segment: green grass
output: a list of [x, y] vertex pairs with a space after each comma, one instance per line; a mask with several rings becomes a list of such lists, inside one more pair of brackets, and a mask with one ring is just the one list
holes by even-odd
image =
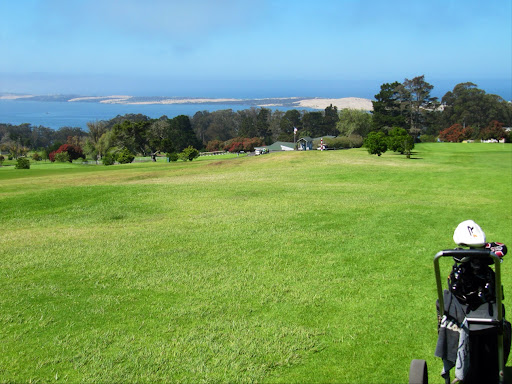
[[[459, 222], [471, 218], [481, 225], [489, 239], [512, 244], [512, 145], [436, 144], [419, 144], [411, 161], [389, 152], [380, 157], [368, 155], [364, 150], [297, 152], [224, 159], [212, 157], [190, 162], [139, 163], [107, 167], [70, 164], [35, 164], [28, 170], [0, 167], [0, 382], [145, 382], [390, 383], [407, 382], [410, 361], [415, 357], [427, 360], [431, 382], [440, 383], [441, 362], [433, 356], [436, 340], [435, 285], [432, 260], [438, 250], [454, 247], [451, 234]], [[507, 259], [502, 266], [505, 292], [512, 291], [511, 267]]]

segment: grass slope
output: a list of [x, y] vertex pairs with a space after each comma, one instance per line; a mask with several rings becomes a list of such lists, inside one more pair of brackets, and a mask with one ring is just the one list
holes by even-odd
[[[431, 382], [440, 383], [441, 362], [433, 356], [436, 340], [435, 287], [432, 260], [438, 250], [454, 247], [451, 236], [458, 222], [471, 218], [481, 225], [489, 239], [512, 244], [512, 145], [422, 144], [411, 161], [397, 155], [369, 156], [364, 150], [296, 152], [220, 160], [214, 158], [184, 163], [148, 163], [106, 167], [70, 165], [33, 165], [29, 171], [0, 167], [0, 382], [287, 382], [388, 383], [406, 382], [411, 358], [427, 359]], [[509, 261], [502, 264], [505, 292], [512, 290]]]

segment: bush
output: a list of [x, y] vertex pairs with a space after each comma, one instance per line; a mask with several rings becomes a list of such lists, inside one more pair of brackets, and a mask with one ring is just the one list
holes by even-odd
[[361, 148], [363, 145], [364, 141], [362, 136], [358, 134], [351, 134], [349, 137], [351, 148]]
[[133, 161], [135, 157], [127, 148], [124, 148], [123, 150], [118, 153], [116, 158], [118, 163], [123, 164], [129, 163], [133, 162]]
[[414, 141], [413, 137], [409, 135], [405, 129], [400, 127], [393, 127], [389, 133], [388, 140], [388, 149], [393, 150], [391, 151], [398, 152], [404, 154], [410, 155], [411, 150], [414, 148]]
[[191, 146], [190, 146], [186, 148], [181, 152], [180, 157], [183, 161], [187, 161], [187, 160], [191, 161], [195, 158], [199, 157], [199, 151], [193, 147]]
[[387, 137], [383, 132], [379, 131], [375, 132], [370, 132], [364, 141], [364, 145], [367, 149], [369, 154], [377, 154], [379, 157], [383, 153], [387, 151]]
[[21, 157], [17, 159], [17, 163], [15, 167], [15, 169], [30, 169], [30, 161], [28, 158], [24, 157]]
[[432, 135], [424, 134], [422, 136], [421, 134], [419, 138], [422, 143], [431, 142], [436, 142], [437, 140], [436, 136]]
[[41, 154], [40, 156], [38, 152], [34, 152], [32, 156], [32, 159], [35, 161], [41, 161], [42, 159]]
[[172, 153], [167, 153], [167, 155], [166, 155], [169, 160], [170, 161], [174, 162], [178, 160], [179, 158], [179, 154], [174, 152]]
[[5, 157], [2, 155], [0, 155], [0, 166], [2, 166], [2, 163], [5, 161]]
[[109, 153], [107, 153], [102, 159], [102, 163], [107, 166], [112, 165], [115, 163], [115, 159], [113, 155]]
[[54, 161], [61, 162], [70, 162], [70, 158], [68, 152], [56, 152], [54, 155]]
[[219, 140], [213, 140], [208, 142], [206, 147], [206, 151], [211, 152], [223, 150], [223, 146], [224, 146], [223, 142]]

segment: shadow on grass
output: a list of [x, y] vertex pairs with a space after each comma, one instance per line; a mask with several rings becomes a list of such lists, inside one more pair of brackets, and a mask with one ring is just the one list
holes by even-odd
[[[411, 152], [410, 157], [409, 156], [408, 160], [419, 160], [423, 159], [423, 158], [415, 156], [416, 155], [418, 155], [418, 152]], [[402, 156], [406, 157], [406, 155], [405, 154], [395, 153], [393, 154], [397, 156]]]

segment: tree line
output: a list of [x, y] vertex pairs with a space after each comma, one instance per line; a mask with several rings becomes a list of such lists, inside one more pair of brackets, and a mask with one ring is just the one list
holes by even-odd
[[322, 111], [309, 111], [292, 109], [285, 111], [257, 108], [242, 110], [197, 111], [193, 116], [162, 117], [153, 119], [141, 114], [129, 114], [104, 121], [87, 122], [87, 130], [75, 127], [63, 127], [57, 130], [41, 126], [0, 124], [0, 149], [14, 158], [26, 155], [27, 151], [38, 150], [46, 158], [65, 144], [80, 146], [86, 156], [98, 159], [110, 154], [123, 152], [156, 158], [159, 153], [178, 153], [189, 147], [200, 149], [231, 150], [250, 149], [257, 145], [271, 144], [276, 141], [293, 142], [295, 128], [298, 133], [295, 138], [308, 137], [337, 136], [339, 145], [351, 146], [370, 136], [389, 137], [401, 137], [394, 142], [404, 142], [403, 133], [407, 134], [412, 142], [441, 140], [448, 141], [460, 141], [469, 139], [509, 137], [503, 127], [512, 127], [512, 104], [499, 96], [487, 93], [470, 82], [458, 84], [439, 100], [431, 95], [434, 87], [426, 81], [424, 75], [411, 79], [382, 84], [373, 102], [373, 111], [347, 110], [338, 111], [337, 107], [330, 105]]

